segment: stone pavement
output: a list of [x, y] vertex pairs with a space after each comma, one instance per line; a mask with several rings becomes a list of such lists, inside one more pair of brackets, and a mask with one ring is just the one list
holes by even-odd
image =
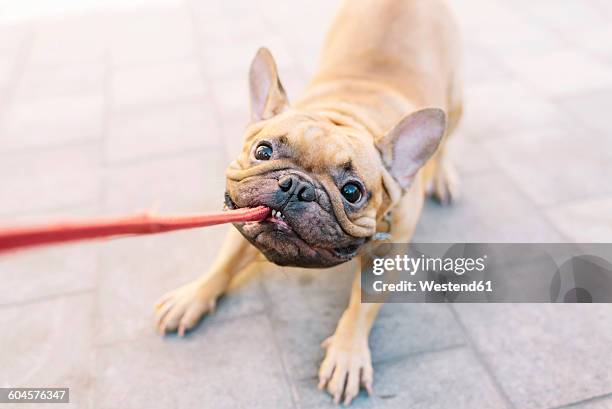
[[[337, 1], [324, 0], [295, 2], [266, 0], [141, 2], [136, 8], [108, 7], [3, 23], [0, 29], [0, 222], [44, 220], [52, 217], [114, 214], [152, 208], [170, 213], [220, 209], [224, 168], [240, 146], [241, 130], [248, 117], [246, 72], [256, 48], [266, 44], [277, 58], [289, 97], [297, 95], [316, 65], [318, 48]], [[238, 282], [217, 311], [184, 339], [159, 337], [152, 329], [153, 305], [158, 296], [204, 272], [216, 253], [224, 227], [159, 236], [45, 249], [0, 259], [0, 386], [70, 386], [73, 408], [330, 408], [330, 397], [316, 390], [315, 374], [323, 353], [317, 344], [331, 333], [347, 299], [352, 265], [321, 272], [285, 269], [259, 262]], [[454, 0], [465, 38], [466, 117], [451, 149], [463, 179], [463, 199], [451, 208], [428, 203], [415, 239], [419, 241], [496, 241], [505, 242], [608, 241], [612, 240], [612, 124], [609, 109], [612, 92], [612, 3], [606, 0]], [[375, 372], [374, 397], [358, 397], [354, 408], [421, 408], [612, 409], [612, 309], [607, 305], [385, 305], [371, 337]], [[20, 6], [3, 0], [0, 11]]]

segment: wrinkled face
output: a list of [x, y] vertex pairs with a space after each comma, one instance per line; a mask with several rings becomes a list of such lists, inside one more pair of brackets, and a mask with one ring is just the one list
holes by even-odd
[[377, 209], [382, 200], [380, 155], [368, 137], [348, 128], [337, 126], [323, 118], [293, 110], [289, 110], [268, 120], [257, 122], [247, 129], [243, 150], [228, 170], [225, 203], [228, 208], [252, 207], [262, 205], [272, 208], [272, 215], [262, 222], [236, 223], [238, 230], [272, 262], [282, 265], [309, 267], [328, 267], [350, 260], [375, 231]]

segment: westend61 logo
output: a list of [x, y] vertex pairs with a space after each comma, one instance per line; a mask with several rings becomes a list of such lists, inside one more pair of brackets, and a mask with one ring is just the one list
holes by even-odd
[[422, 254], [416, 258], [405, 254], [403, 255], [397, 255], [391, 258], [377, 257], [373, 259], [373, 274], [380, 275], [392, 270], [406, 272], [413, 276], [420, 271], [452, 272], [457, 275], [462, 275], [466, 273], [475, 271], [482, 272], [485, 268], [485, 262], [487, 255], [477, 258], [455, 258], [429, 257]]
[[427, 243], [402, 244], [386, 243], [372, 248], [361, 257], [361, 302], [487, 302], [572, 303], [583, 302], [612, 303], [612, 244], [536, 243]]

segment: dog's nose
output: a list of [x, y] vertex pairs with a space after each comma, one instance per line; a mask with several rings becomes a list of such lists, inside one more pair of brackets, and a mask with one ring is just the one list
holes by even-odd
[[278, 185], [280, 190], [286, 193], [290, 196], [294, 195], [299, 201], [308, 202], [313, 202], [316, 198], [316, 194], [314, 186], [310, 183], [302, 180], [298, 177], [294, 175], [287, 175], [282, 177], [278, 181]]
[[290, 190], [293, 184], [293, 177], [289, 175], [288, 175], [279, 179], [278, 183], [279, 187], [282, 191], [286, 192]]
[[298, 186], [298, 191], [297, 196], [300, 201], [309, 202], [310, 202], [314, 201], [315, 197], [315, 191], [313, 186], [309, 183], [305, 182], [301, 182], [299, 188]]

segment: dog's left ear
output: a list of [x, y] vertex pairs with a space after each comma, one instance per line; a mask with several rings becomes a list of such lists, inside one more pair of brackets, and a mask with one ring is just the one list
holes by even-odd
[[278, 76], [277, 66], [271, 53], [267, 48], [260, 48], [254, 58], [251, 64], [249, 74], [250, 99], [251, 107], [251, 119], [254, 121], [268, 119], [284, 111], [288, 106], [288, 100], [286, 94]]
[[390, 131], [375, 143], [381, 154], [383, 164], [404, 190], [409, 187], [418, 171], [436, 151], [444, 134], [446, 125], [446, 116], [443, 110], [436, 108], [426, 108], [411, 114], [403, 119]]

